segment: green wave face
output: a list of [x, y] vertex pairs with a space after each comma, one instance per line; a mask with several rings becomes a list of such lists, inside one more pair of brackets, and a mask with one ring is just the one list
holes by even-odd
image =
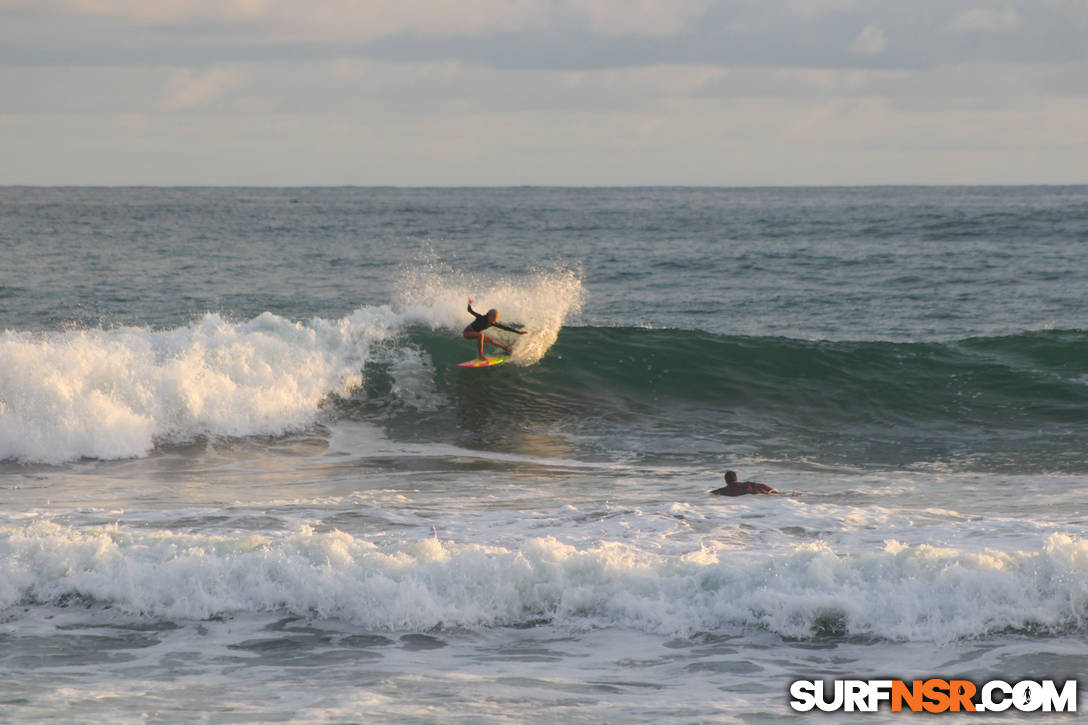
[[623, 328], [565, 328], [547, 355], [536, 365], [467, 372], [454, 367], [465, 355], [465, 347], [441, 333], [417, 330], [409, 337], [433, 362], [433, 385], [442, 402], [424, 410], [402, 403], [392, 376], [373, 364], [364, 388], [341, 408], [346, 416], [380, 417], [403, 435], [519, 451], [532, 436], [561, 440], [570, 453], [654, 464], [726, 465], [740, 458], [814, 462], [818, 464], [902, 467], [931, 464], [980, 471], [1021, 470], [1084, 472], [1088, 467], [1088, 332], [1044, 331], [942, 343], [839, 342], [717, 335], [701, 332]]

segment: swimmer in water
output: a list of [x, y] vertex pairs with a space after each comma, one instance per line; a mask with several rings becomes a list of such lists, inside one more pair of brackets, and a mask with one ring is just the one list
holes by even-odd
[[479, 360], [486, 360], [484, 352], [484, 342], [489, 343], [502, 349], [509, 355], [511, 348], [484, 334], [484, 330], [494, 327], [521, 335], [527, 334], [525, 330], [520, 330], [498, 324], [498, 311], [492, 308], [483, 316], [472, 309], [472, 300], [468, 297], [468, 312], [474, 316], [475, 320], [464, 328], [463, 335], [464, 339], [473, 339], [477, 341], [478, 354]]
[[737, 482], [737, 474], [733, 471], [727, 471], [724, 475], [727, 486], [710, 491], [713, 494], [727, 496], [736, 496], [748, 494], [779, 494], [780, 492], [773, 488], [764, 484], [752, 481]]

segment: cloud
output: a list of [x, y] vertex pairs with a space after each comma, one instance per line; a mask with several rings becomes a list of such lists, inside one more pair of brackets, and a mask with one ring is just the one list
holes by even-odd
[[862, 4], [863, 0], [787, 0], [787, 7], [789, 11], [803, 18], [809, 18], [831, 13], [840, 13], [857, 9]]
[[1021, 26], [1022, 20], [1014, 8], [999, 8], [980, 6], [967, 11], [954, 18], [951, 24], [952, 29], [968, 31], [1007, 32], [1015, 30]]
[[117, 128], [126, 131], [135, 132], [144, 131], [150, 126], [147, 117], [141, 114], [122, 114], [116, 117], [115, 122]]
[[[970, 167], [926, 177], [950, 152], [1000, 172], [1002, 180], [1083, 180], [1088, 92], [1088, 2], [1080, 0], [468, 0], [312, 0], [0, 0], [0, 145], [14, 150], [0, 167], [0, 180], [189, 183], [769, 183], [993, 179]], [[208, 144], [196, 164], [192, 139]], [[836, 178], [824, 178], [833, 147]]]
[[240, 84], [245, 77], [237, 71], [220, 68], [213, 68], [200, 75], [186, 69], [175, 71], [167, 80], [162, 92], [161, 107], [166, 110], [173, 111], [191, 110], [205, 107], [219, 99], [230, 89]]
[[[248, 35], [258, 34], [267, 39], [369, 40], [399, 33], [410, 33], [425, 36], [472, 35], [495, 30], [514, 30], [544, 21], [558, 8], [565, 12], [583, 5], [572, 0], [460, 0], [456, 4], [429, 0], [315, 0], [311, 2], [292, 0], [165, 0], [157, 2], [146, 0], [40, 0], [40, 7], [55, 13], [102, 19], [121, 24], [181, 28], [232, 27]], [[585, 4], [584, 12], [590, 16], [597, 9], [623, 0], [592, 0]], [[648, 6], [668, 7], [669, 3], [645, 0], [635, 4], [634, 12], [645, 12]]]
[[1083, 42], [1087, 13], [1071, 0], [1009, 0], [999, 5], [973, 0], [914, 0], [898, 3], [861, 0], [464, 0], [455, 4], [428, 0], [221, 0], [6, 0], [0, 0], [0, 26], [0, 65], [149, 65], [196, 68], [266, 60], [360, 58], [410, 62], [459, 62], [505, 68], [561, 68], [569, 70], [663, 64], [714, 64], [720, 66], [910, 68], [973, 60], [1060, 61], [1088, 57], [1088, 44]]
[[710, 4], [709, 0], [582, 0], [569, 0], [561, 5], [571, 16], [583, 16], [592, 30], [607, 36], [669, 36], [688, 30], [706, 11]]
[[871, 24], [864, 28], [849, 47], [849, 51], [853, 53], [867, 55], [878, 55], [884, 53], [887, 49], [888, 45], [885, 33], [876, 24]]
[[401, 33], [435, 36], [476, 34], [496, 30], [515, 30], [580, 20], [604, 35], [640, 35], [657, 36], [682, 31], [706, 11], [712, 0], [461, 0], [451, 3], [422, 0], [318, 0], [309, 3], [296, 0], [177, 0], [158, 2], [143, 0], [40, 0], [60, 12], [148, 24], [207, 23], [249, 21], [265, 29], [288, 29], [294, 33], [361, 40]]
[[242, 17], [257, 18], [268, 14], [274, 3], [269, 0], [161, 0], [157, 3], [144, 0], [35, 0], [35, 4], [48, 8], [51, 12], [71, 14], [88, 17], [99, 17], [122, 21], [132, 21], [148, 23], [160, 23], [193, 20], [226, 20]]

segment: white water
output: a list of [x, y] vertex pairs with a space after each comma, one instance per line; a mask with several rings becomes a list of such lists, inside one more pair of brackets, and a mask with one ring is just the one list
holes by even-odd
[[[423, 407], [435, 404], [429, 387], [429, 361], [423, 351], [403, 346], [393, 355], [388, 348], [412, 324], [447, 330], [456, 338], [467, 320], [465, 297], [473, 292], [469, 281], [448, 278], [436, 272], [421, 272], [402, 285], [405, 291], [395, 310], [385, 306], [360, 309], [339, 320], [292, 321], [269, 313], [238, 323], [212, 313], [187, 326], [163, 331], [144, 328], [98, 328], [36, 334], [9, 330], [0, 335], [0, 459], [56, 464], [81, 458], [113, 459], [145, 456], [161, 442], [187, 442], [204, 435], [234, 437], [282, 434], [312, 425], [329, 395], [347, 395], [363, 381], [370, 361], [391, 362], [402, 400]], [[574, 273], [558, 272], [502, 280], [477, 302], [478, 306], [501, 306], [504, 320], [521, 321], [530, 332], [517, 342], [515, 361], [526, 366], [540, 359], [554, 342], [565, 319], [582, 304], [581, 282]]]
[[35, 335], [7, 332], [0, 339], [0, 397], [5, 401], [0, 416], [0, 458], [56, 463], [81, 457], [118, 458], [146, 455], [160, 439], [188, 440], [202, 434], [229, 436], [279, 434], [311, 423], [322, 400], [332, 392], [346, 393], [356, 384], [372, 346], [394, 334], [399, 322], [388, 309], [362, 310], [338, 322], [294, 323], [267, 313], [249, 322], [233, 323], [211, 313], [188, 327], [159, 332], [143, 328], [97, 329]]
[[[883, 639], [943, 642], [1008, 630], [1081, 628], [1088, 619], [1088, 542], [1062, 533], [1019, 535], [1020, 548], [1005, 550], [885, 541], [882, 547], [851, 549], [825, 541], [796, 541], [799, 522], [815, 530], [826, 519], [826, 507], [771, 500], [753, 509], [680, 505], [585, 510], [572, 506], [525, 515], [481, 514], [455, 506], [439, 525], [458, 538], [441, 538], [431, 516], [401, 494], [382, 504], [360, 499], [326, 506], [385, 523], [370, 535], [333, 529], [319, 532], [299, 514], [281, 520], [283, 525], [257, 532], [210, 523], [193, 532], [129, 524], [130, 515], [116, 514], [112, 524], [70, 525], [42, 513], [9, 520], [0, 527], [0, 609], [27, 602], [56, 603], [75, 597], [154, 618], [197, 620], [224, 614], [280, 613], [338, 619], [372, 631], [409, 631], [506, 626], [541, 620], [573, 629], [620, 627], [668, 637], [750, 626], [785, 636], [864, 635]], [[771, 518], [759, 535], [736, 521], [737, 513]], [[184, 519], [213, 521], [211, 512], [189, 511]], [[881, 515], [889, 529], [903, 524], [902, 515]], [[853, 512], [859, 529], [867, 526], [864, 512]], [[849, 538], [850, 526], [828, 539]], [[397, 536], [394, 523], [412, 534]], [[853, 513], [839, 509], [840, 521]]]

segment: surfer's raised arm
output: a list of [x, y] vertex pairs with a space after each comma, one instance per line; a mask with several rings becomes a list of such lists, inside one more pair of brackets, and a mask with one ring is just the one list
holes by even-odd
[[472, 300], [470, 296], [468, 299], [467, 311], [474, 316], [477, 320], [486, 319], [488, 324], [478, 331], [481, 331], [490, 327], [494, 327], [521, 335], [527, 334], [527, 331], [506, 326], [497, 322], [498, 316], [497, 311], [493, 309], [488, 311], [486, 315], [481, 314], [472, 309]]
[[483, 316], [472, 309], [472, 300], [469, 296], [467, 310], [475, 319], [463, 330], [463, 336], [467, 339], [476, 340], [479, 360], [486, 360], [484, 353], [484, 342], [489, 343], [504, 350], [508, 355], [511, 351], [510, 347], [484, 334], [485, 330], [494, 327], [521, 335], [527, 332], [498, 324], [498, 313], [496, 309], [491, 309]]

